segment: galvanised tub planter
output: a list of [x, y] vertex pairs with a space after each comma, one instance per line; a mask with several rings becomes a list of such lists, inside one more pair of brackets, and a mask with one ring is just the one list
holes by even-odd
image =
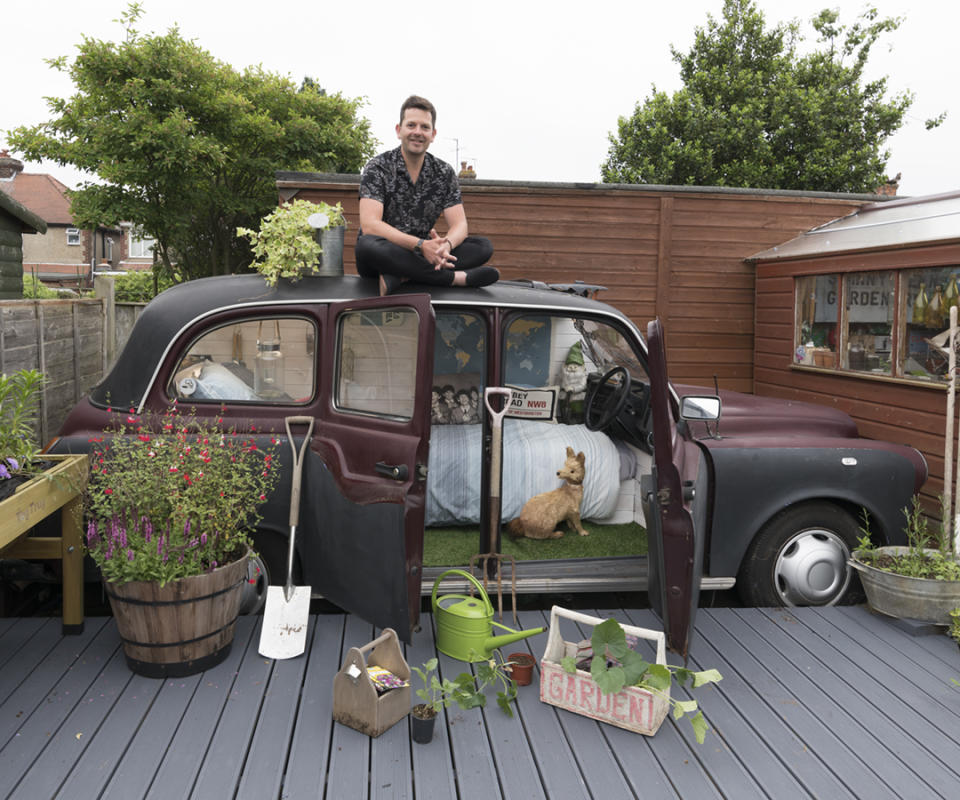
[[[951, 622], [950, 611], [960, 606], [960, 581], [940, 580], [906, 576], [876, 568], [859, 560], [859, 551], [855, 551], [848, 564], [859, 572], [869, 605], [872, 609], [893, 617], [945, 625]], [[876, 553], [900, 556], [910, 552], [910, 548], [899, 546], [876, 547]], [[938, 551], [925, 549], [925, 554]]]

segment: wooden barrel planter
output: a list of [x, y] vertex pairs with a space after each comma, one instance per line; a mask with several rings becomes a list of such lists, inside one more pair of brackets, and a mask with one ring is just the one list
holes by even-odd
[[123, 644], [126, 661], [131, 670], [140, 675], [161, 678], [186, 676], [206, 670], [223, 661], [230, 652], [247, 572], [247, 556], [206, 574], [172, 581], [161, 587], [158, 582], [104, 583]]

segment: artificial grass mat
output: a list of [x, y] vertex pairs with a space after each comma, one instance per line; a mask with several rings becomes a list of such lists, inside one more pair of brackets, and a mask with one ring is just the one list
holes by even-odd
[[[586, 558], [641, 555], [647, 555], [647, 536], [645, 528], [635, 522], [610, 525], [583, 522], [584, 528], [590, 532], [590, 536], [581, 536], [564, 528], [564, 536], [559, 539], [536, 540], [525, 538], [514, 540], [503, 530], [501, 538], [501, 551], [514, 557], [517, 561], [547, 559]], [[459, 527], [427, 528], [425, 532], [423, 566], [467, 566], [471, 557], [479, 551], [480, 535], [478, 526], [457, 526]]]

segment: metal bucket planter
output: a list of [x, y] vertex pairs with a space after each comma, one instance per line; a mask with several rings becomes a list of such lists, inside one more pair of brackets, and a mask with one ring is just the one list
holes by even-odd
[[340, 276], [344, 275], [343, 264], [343, 258], [345, 226], [337, 226], [324, 229], [320, 232], [319, 238], [322, 249], [320, 269], [318, 271], [321, 276]]
[[[951, 622], [949, 611], [960, 606], [960, 581], [952, 581], [910, 577], [878, 569], [859, 560], [858, 555], [859, 551], [855, 551], [848, 563], [859, 572], [869, 606], [875, 610], [893, 617], [946, 625]], [[909, 552], [909, 548], [900, 546], [877, 547], [876, 553], [894, 555], [901, 555]]]
[[161, 587], [158, 582], [104, 583], [124, 648], [127, 664], [136, 674], [161, 678], [186, 676], [206, 670], [223, 661], [229, 654], [247, 573], [247, 555], [207, 574], [172, 581]]

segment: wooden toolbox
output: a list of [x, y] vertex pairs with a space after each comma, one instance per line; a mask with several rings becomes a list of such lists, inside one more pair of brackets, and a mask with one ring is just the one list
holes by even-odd
[[[397, 635], [393, 629], [387, 627], [379, 637], [359, 648], [350, 648], [341, 668], [334, 678], [333, 695], [333, 719], [372, 737], [377, 737], [407, 715], [411, 707], [410, 679], [411, 673], [402, 653]], [[382, 667], [407, 684], [379, 693], [368, 672], [367, 667]]]

